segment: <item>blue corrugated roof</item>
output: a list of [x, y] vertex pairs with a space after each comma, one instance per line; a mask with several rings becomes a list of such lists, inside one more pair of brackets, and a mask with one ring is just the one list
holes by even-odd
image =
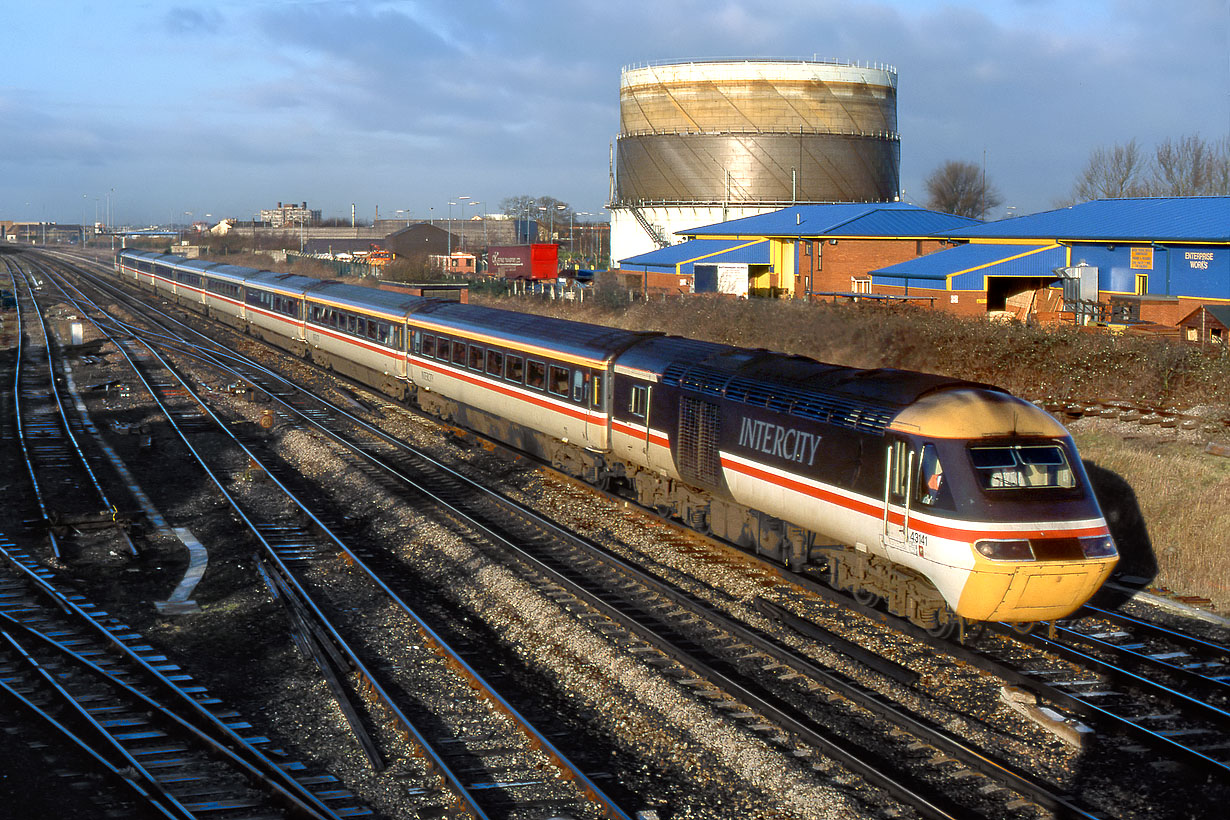
[[872, 271], [873, 276], [894, 277], [916, 279], [945, 279], [950, 276], [977, 271], [981, 275], [1048, 276], [1054, 268], [1064, 264], [1066, 252], [1064, 248], [1055, 245], [965, 244], [946, 250], [937, 252]]
[[1028, 238], [1108, 241], [1199, 241], [1230, 242], [1230, 196], [1215, 197], [1165, 197], [1098, 200], [1068, 207], [962, 229], [950, 233], [956, 237]]
[[700, 261], [711, 262], [767, 264], [769, 254], [767, 241], [729, 240], [704, 239], [688, 241], [646, 253], [620, 260], [621, 267], [674, 269], [679, 265]]
[[680, 235], [729, 236], [816, 237], [822, 236], [917, 237], [944, 235], [979, 224], [977, 220], [932, 211], [904, 202], [885, 203], [838, 203], [795, 206], [778, 211], [676, 232]]

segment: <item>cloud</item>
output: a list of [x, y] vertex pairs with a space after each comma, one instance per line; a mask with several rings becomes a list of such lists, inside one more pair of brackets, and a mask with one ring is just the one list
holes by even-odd
[[23, 85], [0, 90], [5, 171], [44, 176], [16, 196], [60, 196], [72, 211], [84, 185], [112, 186], [120, 173], [163, 203], [183, 198], [186, 185], [210, 191], [242, 214], [281, 198], [307, 199], [332, 214], [357, 200], [369, 215], [378, 201], [426, 211], [460, 192], [493, 200], [522, 193], [554, 195], [593, 212], [607, 195], [608, 147], [618, 128], [620, 67], [650, 61], [748, 56], [811, 57], [891, 64], [899, 70], [898, 116], [902, 142], [902, 179], [908, 192], [922, 192], [922, 179], [945, 159], [987, 160], [988, 174], [1020, 212], [1043, 209], [1064, 193], [1093, 147], [1137, 138], [1143, 145], [1195, 130], [1213, 138], [1230, 123], [1226, 9], [1223, 0], [1194, 0], [1159, 11], [1149, 0], [1099, 0], [1078, 4], [1049, 0], [881, 0], [681, 0], [667, 4], [648, 0], [503, 0], [438, 3], [427, 0], [219, 0], [210, 4], [182, 3], [150, 22], [124, 8], [87, 8], [72, 29], [48, 15], [12, 9], [13, 47], [0, 54], [0, 76]]
[[163, 15], [162, 22], [163, 29], [173, 35], [215, 35], [222, 29], [223, 19], [219, 11], [214, 7], [202, 8], [194, 8], [182, 6], [176, 6], [169, 10]]

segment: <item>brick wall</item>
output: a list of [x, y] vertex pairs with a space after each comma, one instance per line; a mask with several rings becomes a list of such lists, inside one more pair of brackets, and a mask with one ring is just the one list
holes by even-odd
[[853, 290], [851, 278], [868, 276], [870, 271], [909, 260], [943, 249], [938, 240], [888, 239], [839, 239], [835, 245], [825, 241], [799, 241], [799, 272], [796, 278], [796, 293], [802, 297], [808, 290], [808, 277], [810, 274], [810, 292], [848, 292]]

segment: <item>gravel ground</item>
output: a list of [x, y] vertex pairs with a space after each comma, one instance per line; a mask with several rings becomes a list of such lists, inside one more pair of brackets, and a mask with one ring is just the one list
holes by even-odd
[[[304, 430], [282, 427], [271, 438], [273, 452], [328, 488], [375, 547], [394, 553], [423, 584], [422, 597], [433, 608], [450, 607], [495, 637], [524, 674], [533, 674], [579, 729], [610, 745], [610, 776], [638, 807], [657, 810], [661, 818], [844, 818], [875, 816], [881, 800], [840, 776], [821, 773], [732, 723], [697, 696], [594, 631], [510, 568], [464, 538], [454, 526], [397, 502], [339, 461], [332, 446]], [[173, 590], [187, 562], [181, 546], [163, 533], [147, 531], [140, 559], [128, 557], [104, 536], [78, 542], [63, 568], [80, 588], [149, 637], [284, 748], [290, 757], [339, 776], [385, 817], [415, 817], [416, 804], [404, 794], [397, 775], [420, 766], [393, 737], [379, 737], [395, 763], [384, 776], [371, 772], [326, 688], [288, 639], [284, 617], [256, 576], [252, 543], [234, 536], [233, 514], [224, 507], [138, 390], [89, 391], [90, 413], [169, 521], [187, 525], [210, 550], [210, 568], [193, 597], [202, 607], [198, 614], [163, 619], [152, 606]], [[1107, 789], [1100, 774], [1091, 778], [1088, 752], [1071, 749], [1000, 703], [997, 680], [950, 662], [888, 630], [859, 640], [923, 674], [917, 692], [883, 681], [844, 657], [802, 641], [767, 622], [750, 608], [756, 596], [769, 597], [841, 632], [845, 619], [837, 607], [785, 597], [777, 573], [738, 552], [703, 548], [635, 511], [477, 446], [468, 446], [440, 428], [401, 410], [381, 410], [385, 429], [457, 462], [561, 522], [634, 560], [652, 564], [667, 578], [799, 646], [820, 662], [840, 670], [1023, 766], [1075, 788]], [[211, 391], [213, 408], [236, 420], [254, 420], [265, 406], [224, 390], [224, 378], [204, 370], [192, 369]], [[79, 365], [79, 386], [130, 380], [114, 355], [98, 365]], [[32, 767], [24, 750], [9, 748], [0, 764], [0, 796]], [[21, 542], [33, 542], [17, 521], [0, 513], [0, 531]], [[138, 437], [116, 432], [127, 425], [150, 430], [153, 447], [142, 448]], [[1107, 802], [1146, 817], [1123, 796], [1110, 795]], [[320, 375], [304, 370], [319, 392], [336, 392]], [[10, 477], [0, 482], [15, 489], [21, 484]], [[390, 657], [400, 646], [390, 637]], [[250, 489], [263, 492], [258, 476]]]

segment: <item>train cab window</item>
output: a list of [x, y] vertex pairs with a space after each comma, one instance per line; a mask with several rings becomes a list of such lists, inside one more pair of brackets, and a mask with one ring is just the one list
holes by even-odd
[[505, 360], [505, 379], [512, 382], [518, 383], [522, 383], [524, 375], [524, 362], [521, 356], [509, 354]]
[[1058, 445], [1011, 445], [970, 448], [970, 455], [982, 488], [988, 490], [1011, 489], [1069, 489], [1075, 487], [1075, 478], [1063, 449]]
[[486, 372], [490, 375], [497, 377], [502, 377], [504, 370], [504, 358], [501, 352], [493, 350], [487, 351], [486, 368]]
[[944, 475], [943, 467], [939, 459], [936, 447], [930, 443], [923, 446], [919, 459], [917, 478], [915, 484], [915, 497], [917, 501], [926, 506], [950, 506], [950, 497]]
[[436, 358], [442, 361], [449, 361], [451, 357], [451, 340], [444, 337], [439, 337], [437, 346]]
[[586, 374], [580, 370], [574, 370], [572, 382], [572, 401], [579, 403], [583, 403], [585, 399], [584, 386], [588, 374]]
[[452, 362], [460, 367], [464, 367], [466, 363], [467, 351], [467, 345], [459, 341], [454, 341], [452, 352]]
[[548, 391], [553, 394], [565, 397], [569, 395], [569, 369], [557, 366], [551, 366], [549, 372]]
[[424, 334], [420, 334], [420, 352], [423, 357], [434, 358], [435, 354], [436, 344], [435, 346], [436, 338], [434, 335]]
[[476, 370], [481, 372], [484, 370], [485, 354], [485, 349], [478, 345], [470, 344], [469, 351], [468, 365], [470, 369]]
[[545, 389], [546, 383], [546, 367], [544, 363], [532, 360], [528, 360], [526, 367], [526, 375], [525, 382], [527, 386], [539, 390]]
[[630, 394], [629, 411], [633, 416], [644, 418], [646, 414], [648, 394], [648, 387], [644, 385], [637, 385], [632, 387]]

